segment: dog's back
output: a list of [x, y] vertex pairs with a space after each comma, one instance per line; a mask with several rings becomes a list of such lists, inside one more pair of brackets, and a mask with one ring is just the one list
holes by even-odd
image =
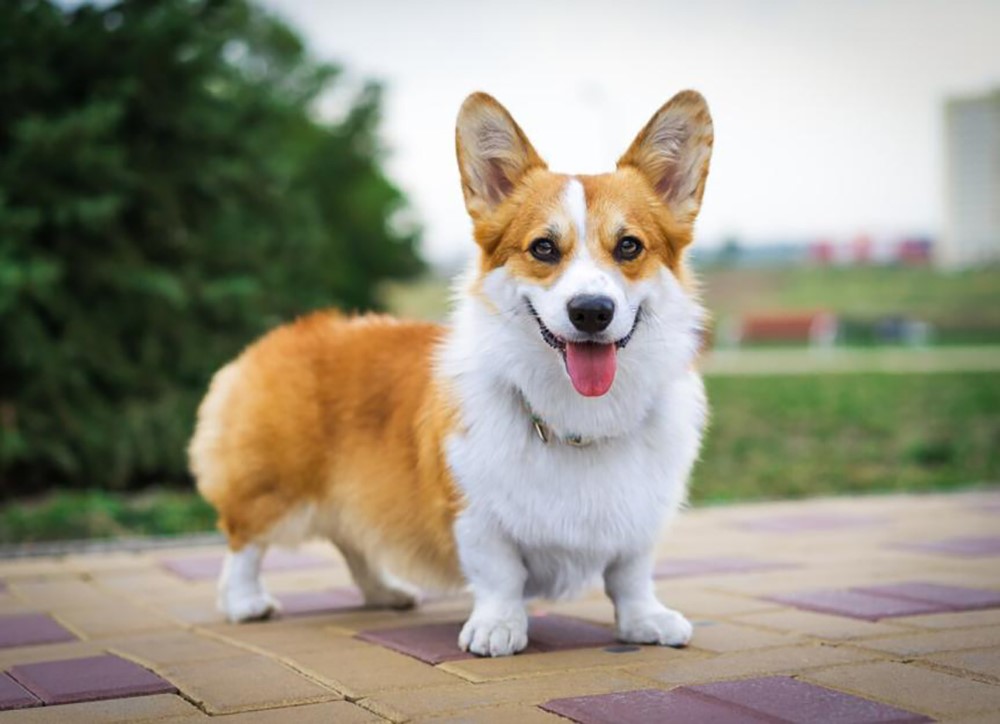
[[[418, 569], [431, 568], [430, 577], [458, 577], [451, 531], [455, 509], [455, 493], [436, 442], [453, 423], [444, 396], [431, 383], [432, 350], [444, 332], [437, 326], [371, 315], [352, 318], [329, 312], [313, 314], [272, 331], [217, 373], [199, 411], [196, 431], [189, 449], [191, 466], [201, 493], [219, 512], [220, 524], [234, 550], [251, 541], [263, 539], [293, 544], [316, 534], [336, 540], [346, 527], [352, 540], [369, 540], [397, 556], [419, 558]], [[418, 438], [413, 431], [418, 424], [433, 434]]]

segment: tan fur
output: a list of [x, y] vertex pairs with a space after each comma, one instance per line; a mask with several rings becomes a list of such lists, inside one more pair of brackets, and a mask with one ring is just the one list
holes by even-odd
[[[200, 409], [197, 430], [190, 447], [191, 466], [203, 495], [219, 511], [220, 523], [233, 551], [266, 534], [272, 527], [309, 504], [345, 517], [345, 531], [377, 530], [377, 541], [437, 579], [454, 583], [460, 580], [451, 527], [461, 501], [444, 463], [441, 442], [455, 424], [454, 410], [446, 392], [432, 383], [430, 372], [432, 349], [443, 333], [440, 327], [373, 316], [348, 319], [333, 313], [316, 313], [269, 333], [217, 374]], [[357, 547], [359, 540], [333, 541]]]

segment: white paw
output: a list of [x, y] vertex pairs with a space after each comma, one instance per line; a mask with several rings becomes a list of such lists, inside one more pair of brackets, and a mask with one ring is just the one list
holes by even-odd
[[528, 624], [526, 614], [523, 610], [498, 616], [492, 615], [477, 615], [475, 611], [463, 627], [459, 637], [459, 648], [481, 656], [505, 656], [514, 654], [524, 649], [528, 642], [527, 632]]
[[238, 623], [261, 620], [269, 618], [280, 611], [280, 603], [266, 592], [258, 590], [251, 592], [243, 592], [227, 591], [220, 594], [219, 601], [219, 608], [232, 623]]
[[625, 643], [656, 644], [677, 647], [684, 646], [691, 640], [693, 628], [690, 622], [680, 613], [660, 605], [657, 609], [635, 615], [622, 615], [619, 619], [617, 629], [618, 638]]

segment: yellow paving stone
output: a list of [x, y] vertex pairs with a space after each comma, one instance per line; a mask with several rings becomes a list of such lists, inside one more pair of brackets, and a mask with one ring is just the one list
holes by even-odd
[[21, 558], [19, 559], [6, 559], [0, 562], [0, 577], [9, 582], [23, 580], [37, 580], [43, 577], [52, 578], [75, 576], [75, 572], [67, 568], [58, 558]]
[[68, 642], [41, 644], [32, 646], [5, 648], [0, 648], [0, 670], [4, 670], [18, 664], [26, 664], [52, 660], [87, 657], [100, 654], [105, 651], [106, 643], [91, 641], [70, 641]]
[[157, 606], [157, 610], [181, 625], [200, 625], [221, 624], [225, 622], [225, 616], [217, 610], [213, 597], [204, 597], [200, 599], [189, 599], [167, 602]]
[[58, 580], [26, 581], [12, 582], [9, 587], [16, 595], [29, 604], [42, 610], [55, 611], [91, 606], [112, 606], [116, 599], [91, 584], [75, 578], [63, 578]]
[[138, 569], [146, 567], [147, 563], [140, 555], [134, 552], [115, 551], [95, 553], [71, 554], [62, 559], [63, 565], [69, 570], [79, 573], [91, 574], [108, 571], [121, 571], [131, 569]]
[[899, 626], [884, 622], [875, 622], [793, 609], [783, 609], [774, 611], [738, 616], [731, 621], [782, 631], [801, 634], [832, 641], [863, 639], [868, 637], [910, 633], [914, 629]]
[[64, 607], [54, 612], [54, 616], [66, 627], [86, 638], [96, 639], [135, 633], [176, 628], [176, 623], [152, 611], [122, 601], [118, 601], [110, 605], [73, 608]]
[[340, 695], [276, 661], [259, 655], [246, 655], [213, 661], [179, 663], [153, 666], [154, 670], [179, 688], [185, 696], [196, 702], [210, 714], [272, 708], [341, 699]]
[[[928, 579], [926, 566], [914, 564], [911, 569], [903, 569], [890, 562], [883, 561], [878, 567], [866, 568], [862, 566], [863, 561], [859, 559], [828, 567], [813, 565], [806, 569], [768, 574], [719, 577], [704, 585], [720, 592], [732, 592], [754, 597], [761, 597], [816, 588], [842, 588]], [[859, 556], [864, 554], [859, 550]]]
[[993, 711], [979, 714], [967, 715], [952, 717], [948, 717], [938, 720], [943, 724], [997, 724], [998, 719], [997, 712]]
[[33, 708], [0, 712], [0, 724], [14, 723], [19, 724], [123, 724], [135, 722], [176, 721], [207, 719], [202, 712], [179, 696], [168, 694], [156, 695]]
[[410, 611], [390, 611], [380, 610], [345, 612], [338, 614], [332, 614], [328, 619], [327, 623], [345, 633], [355, 633], [360, 631], [419, 625], [425, 624], [464, 621], [469, 612], [423, 610], [418, 608]]
[[857, 646], [905, 656], [912, 656], [940, 652], [979, 648], [991, 646], [1000, 646], [1000, 626], [991, 626], [972, 629], [950, 630], [911, 634], [856, 642]]
[[307, 626], [303, 620], [290, 626], [278, 621], [236, 625], [230, 624], [198, 628], [198, 632], [214, 639], [266, 653], [284, 656], [313, 651], [326, 651], [349, 645], [354, 641], [352, 635], [334, 627], [326, 626]]
[[696, 625], [690, 646], [693, 650], [717, 652], [739, 651], [796, 644], [803, 640], [801, 636], [793, 634], [767, 631], [722, 621], [704, 625]]
[[711, 655], [690, 649], [678, 649], [656, 646], [628, 647], [637, 650], [615, 653], [604, 648], [592, 648], [519, 655], [511, 657], [481, 658], [462, 660], [440, 664], [437, 668], [454, 674], [474, 683], [531, 677], [536, 675], [562, 671], [606, 668], [610, 669], [632, 667], [643, 664], [672, 666], [707, 658]]
[[300, 652], [287, 659], [293, 667], [329, 684], [349, 698], [356, 699], [387, 689], [405, 689], [452, 684], [459, 682], [457, 676], [405, 655], [366, 642], [352, 641], [349, 646], [335, 645], [324, 651]]
[[185, 581], [165, 571], [153, 569], [141, 569], [139, 570], [119, 571], [97, 574], [92, 577], [94, 585], [104, 590], [114, 593], [136, 598], [160, 600], [164, 597], [176, 598], [191, 595], [202, 595], [213, 592], [215, 585], [214, 581], [207, 585], [198, 585], [202, 582], [193, 582]]
[[31, 606], [13, 595], [0, 595], [0, 615], [5, 615], [40, 612], [38, 608]]
[[108, 649], [112, 652], [146, 665], [156, 665], [180, 663], [192, 661], [207, 661], [228, 658], [234, 656], [245, 656], [248, 652], [244, 649], [229, 645], [211, 638], [187, 631], [178, 630], [148, 635], [127, 637], [110, 644]]
[[357, 705], [344, 701], [335, 701], [284, 708], [279, 711], [267, 710], [238, 713], [206, 719], [206, 724], [210, 721], [220, 724], [271, 724], [277, 721], [281, 724], [372, 724], [385, 721], [383, 718]]
[[901, 617], [893, 619], [897, 624], [930, 629], [953, 629], [1000, 625], [1000, 608], [974, 611]]
[[598, 623], [609, 625], [614, 624], [614, 609], [612, 603], [606, 598], [592, 599], [574, 601], [567, 601], [553, 602], [546, 605], [547, 610], [562, 615], [584, 619]]
[[569, 720], [547, 712], [535, 706], [515, 706], [503, 706], [484, 709], [477, 709], [471, 712], [460, 713], [452, 713], [413, 720], [417, 722], [432, 724], [506, 724], [555, 724], [560, 723], [564, 724]]
[[1000, 648], [994, 646], [990, 648], [934, 654], [923, 657], [919, 660], [934, 666], [956, 670], [951, 672], [961, 675], [966, 672], [970, 672], [980, 677], [1000, 682]]
[[656, 586], [661, 600], [670, 607], [680, 611], [690, 618], [723, 617], [776, 610], [781, 608], [780, 604], [752, 597], [716, 592], [699, 588], [695, 589], [671, 585], [668, 581], [662, 581]]
[[933, 716], [945, 716], [1000, 711], [1000, 687], [909, 664], [894, 662], [879, 662], [804, 673], [801, 678], [809, 681]]
[[645, 665], [628, 669], [630, 673], [666, 684], [677, 685], [746, 677], [785, 674], [792, 674], [813, 669], [849, 664], [864, 663], [882, 659], [881, 655], [840, 647], [817, 645], [800, 645], [789, 647], [735, 652], [722, 654], [700, 660], [672, 662], [665, 665]]
[[635, 690], [650, 687], [649, 682], [617, 671], [574, 671], [515, 680], [476, 684], [466, 683], [409, 690], [389, 690], [361, 700], [362, 706], [394, 721], [399, 721], [508, 704], [534, 705], [555, 698]]

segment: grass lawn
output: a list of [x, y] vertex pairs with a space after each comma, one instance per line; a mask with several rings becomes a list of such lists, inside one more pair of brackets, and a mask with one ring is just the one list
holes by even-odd
[[208, 504], [191, 491], [153, 490], [130, 494], [98, 491], [61, 491], [33, 501], [8, 501], [0, 510], [0, 544], [154, 535], [170, 535], [211, 531], [214, 527], [215, 513]]
[[[1000, 373], [879, 374], [875, 373], [771, 376], [715, 376], [707, 378], [713, 421], [692, 484], [692, 501], [702, 503], [891, 491], [916, 491], [952, 488], [1000, 480]], [[0, 512], [0, 543], [209, 531], [213, 527], [214, 513], [193, 491], [153, 491], [131, 496], [97, 491], [84, 493], [64, 492], [37, 501], [7, 504]]]
[[850, 374], [708, 377], [707, 383], [712, 415], [710, 431], [692, 482], [691, 497], [695, 503], [891, 491], [921, 491], [1000, 481], [1000, 373], [882, 374]]

